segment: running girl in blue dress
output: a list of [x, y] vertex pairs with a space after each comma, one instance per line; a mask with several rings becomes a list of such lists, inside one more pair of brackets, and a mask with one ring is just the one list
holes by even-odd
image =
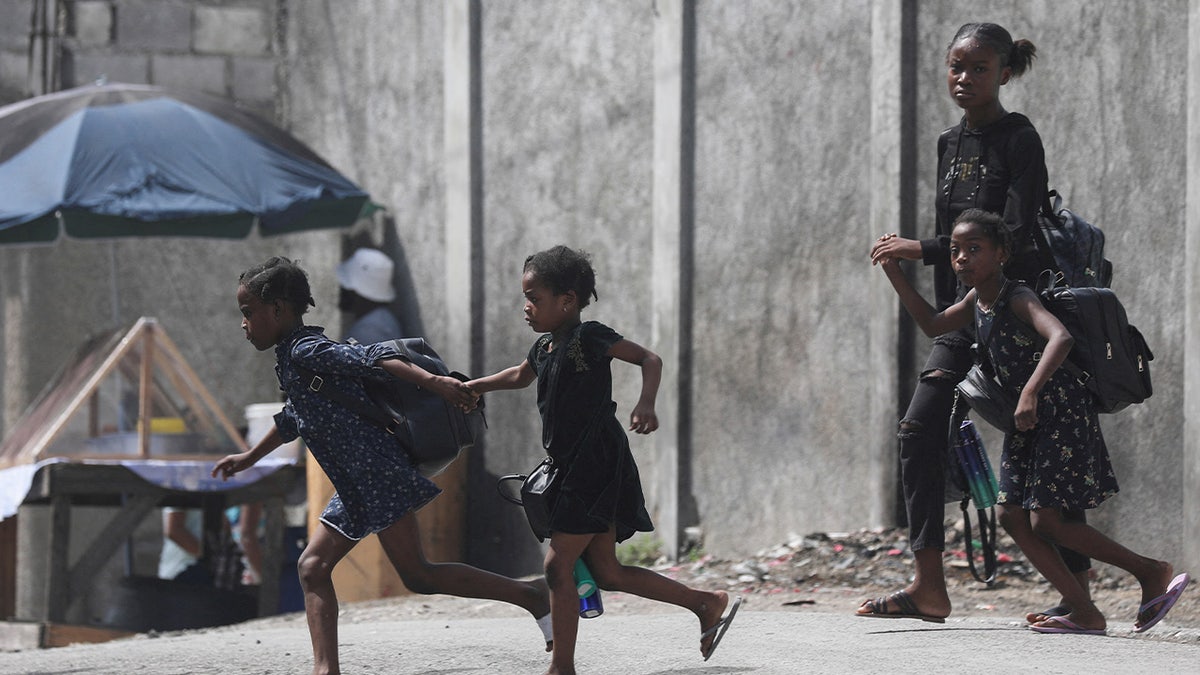
[[708, 660], [726, 631], [742, 599], [738, 598], [731, 607], [728, 593], [696, 590], [644, 568], [620, 564], [614, 547], [637, 532], [654, 529], [645, 507], [638, 471], [624, 429], [615, 416], [610, 363], [615, 358], [641, 367], [642, 393], [631, 414], [630, 430], [645, 435], [659, 428], [654, 406], [663, 366], [659, 356], [596, 321], [581, 322], [581, 311], [596, 297], [595, 274], [587, 255], [559, 245], [526, 259], [522, 276], [525, 322], [540, 335], [521, 364], [467, 383], [476, 393], [527, 387], [537, 379], [537, 402], [543, 425], [543, 443], [559, 470], [562, 482], [551, 508], [549, 549], [544, 564], [550, 591], [553, 622], [553, 657], [548, 673], [573, 674], [579, 603], [573, 577], [575, 563], [582, 555], [600, 589], [622, 591], [689, 609], [700, 619], [702, 656]]
[[1032, 630], [1044, 633], [1104, 634], [1107, 621], [1052, 544], [1057, 544], [1131, 572], [1142, 587], [1142, 602], [1133, 627], [1139, 633], [1158, 623], [1174, 605], [1190, 580], [1186, 573], [1176, 575], [1171, 564], [1134, 553], [1086, 523], [1064, 519], [1063, 510], [1095, 508], [1118, 490], [1092, 398], [1083, 385], [1061, 366], [1074, 340], [1060, 321], [1044, 307], [1030, 288], [1006, 279], [1001, 268], [1009, 255], [1008, 230], [999, 216], [977, 209], [967, 209], [955, 221], [950, 240], [950, 261], [962, 285], [971, 289], [964, 298], [938, 313], [913, 287], [900, 269], [898, 258], [886, 257], [878, 260], [909, 313], [930, 338], [975, 323], [976, 334], [1001, 384], [1019, 397], [1014, 417], [1016, 431], [1005, 436], [1000, 468], [999, 506], [1001, 523], [1038, 571], [1060, 592], [1072, 611], [1031, 624]]
[[442, 593], [464, 597], [495, 599], [520, 606], [537, 618], [550, 650], [549, 592], [542, 581], [522, 582], [459, 563], [431, 563], [424, 557], [415, 512], [440, 494], [439, 488], [417, 472], [396, 437], [321, 394], [310, 391], [298, 368], [321, 374], [325, 387], [334, 386], [349, 395], [368, 401], [361, 379], [397, 377], [413, 382], [468, 410], [476, 404], [478, 396], [455, 378], [434, 375], [405, 360], [386, 343], [372, 345], [342, 344], [327, 338], [320, 327], [304, 325], [302, 316], [313, 303], [307, 277], [301, 268], [286, 258], [274, 257], [240, 275], [237, 297], [246, 339], [260, 352], [275, 347], [277, 377], [287, 400], [271, 431], [249, 451], [227, 456], [216, 463], [211, 475], [227, 478], [248, 468], [283, 443], [301, 437], [336, 489], [298, 563], [314, 657], [314, 674], [340, 673], [337, 637], [337, 600], [331, 577], [332, 569], [363, 537], [376, 533], [386, 555], [409, 591], [422, 594]]

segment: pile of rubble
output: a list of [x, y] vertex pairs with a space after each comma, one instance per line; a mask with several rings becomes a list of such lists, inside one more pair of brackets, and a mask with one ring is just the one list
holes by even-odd
[[[801, 589], [882, 587], [900, 589], [909, 582], [913, 569], [913, 555], [909, 548], [906, 532], [900, 529], [876, 529], [851, 532], [816, 533], [790, 537], [787, 542], [743, 559], [721, 559], [705, 555], [694, 561], [668, 565], [660, 561], [655, 567], [678, 578], [684, 576], [702, 586], [722, 586], [744, 593], [768, 593]], [[1040, 577], [1024, 559], [1009, 537], [1001, 535], [997, 543], [997, 577], [1007, 580], [1027, 580], [1040, 584]], [[948, 568], [965, 570], [963, 574], [947, 574], [976, 584], [970, 577], [961, 524], [947, 528], [946, 564]], [[984, 573], [980, 542], [976, 539], [972, 546], [978, 571]]]
[[[877, 529], [848, 532], [817, 533], [791, 537], [787, 542], [746, 557], [724, 559], [706, 555], [690, 561], [671, 564], [661, 560], [650, 567], [695, 588], [724, 589], [743, 596], [755, 596], [755, 609], [792, 609], [810, 604], [824, 611], [852, 611], [862, 599], [883, 595], [905, 587], [912, 579], [914, 561], [904, 529]], [[1056, 605], [1060, 596], [1027, 561], [1011, 539], [1000, 530], [996, 545], [997, 568], [994, 583], [984, 584], [974, 578], [969, 570], [961, 521], [947, 526], [944, 558], [947, 582], [956, 617], [990, 614], [1019, 620], [1028, 612]], [[1091, 591], [1102, 611], [1114, 617], [1134, 617], [1140, 601], [1140, 588], [1132, 576], [1107, 565], [1095, 564], [1091, 574]], [[1170, 622], [1179, 626], [1200, 627], [1200, 602], [1185, 597], [1172, 612]], [[983, 573], [979, 542], [973, 542], [977, 570]]]

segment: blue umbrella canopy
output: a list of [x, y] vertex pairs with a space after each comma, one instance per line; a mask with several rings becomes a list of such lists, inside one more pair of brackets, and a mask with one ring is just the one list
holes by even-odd
[[367, 194], [291, 134], [221, 98], [191, 92], [169, 92], [154, 86], [101, 83], [41, 96], [0, 108], [0, 243], [54, 242], [62, 231], [74, 238], [106, 238], [136, 236], [246, 237], [257, 221], [261, 235], [350, 225], [374, 208]]

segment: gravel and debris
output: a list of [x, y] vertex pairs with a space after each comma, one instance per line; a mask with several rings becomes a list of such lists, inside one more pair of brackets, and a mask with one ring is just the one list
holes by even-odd
[[[692, 560], [674, 563], [663, 560], [637, 563], [692, 587], [725, 590], [745, 598], [747, 606], [756, 611], [813, 611], [827, 613], [852, 613], [864, 599], [882, 596], [903, 588], [910, 582], [914, 564], [905, 529], [874, 529], [791, 536], [788, 541], [748, 556], [726, 558], [703, 554]], [[997, 575], [991, 586], [979, 582], [971, 576], [964, 551], [961, 522], [948, 523], [945, 554], [947, 583], [953, 607], [952, 617], [993, 616], [1024, 625], [1024, 614], [1056, 605], [1060, 595], [1031, 567], [1010, 538], [1000, 532], [997, 543]], [[408, 596], [341, 604], [340, 621], [354, 623], [411, 618], [522, 616], [522, 610], [503, 603], [440, 595]], [[1096, 563], [1092, 571], [1092, 595], [1112, 626], [1132, 625], [1140, 601], [1140, 590], [1131, 576], [1119, 569]], [[1168, 631], [1175, 627], [1193, 633], [1200, 627], [1200, 587], [1187, 590], [1163, 625]], [[623, 593], [606, 592], [603, 597], [606, 613], [644, 613], [680, 611], [674, 607]], [[250, 624], [304, 623], [303, 612], [253, 620]], [[1158, 638], [1175, 639], [1160, 629], [1155, 630]]]
[[[782, 609], [811, 606], [830, 611], [854, 611], [863, 599], [885, 595], [905, 587], [913, 578], [913, 556], [908, 547], [906, 530], [893, 528], [790, 536], [787, 542], [745, 558], [726, 559], [705, 555], [694, 561], [675, 564], [660, 562], [649, 567], [691, 586], [724, 589], [749, 597], [756, 609]], [[969, 570], [960, 521], [947, 526], [945, 561], [946, 577], [955, 616], [988, 614], [1022, 620], [1026, 613], [1056, 605], [1060, 596], [1026, 560], [1016, 545], [1001, 530], [997, 542], [997, 570], [994, 582], [988, 586], [976, 580]], [[1115, 567], [1095, 562], [1091, 573], [1093, 598], [1113, 623], [1133, 619], [1140, 601], [1140, 589], [1132, 576]], [[1170, 623], [1183, 627], [1200, 628], [1200, 597], [1194, 589], [1184, 595], [1169, 616]], [[984, 573], [978, 540], [973, 545], [978, 572]]]

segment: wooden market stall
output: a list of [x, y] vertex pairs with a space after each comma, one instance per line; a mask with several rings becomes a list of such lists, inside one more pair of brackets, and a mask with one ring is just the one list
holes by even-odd
[[[153, 318], [142, 318], [127, 332], [116, 331], [89, 339], [45, 388], [0, 445], [0, 549], [13, 554], [0, 561], [0, 619], [11, 618], [41, 626], [43, 647], [61, 633], [73, 605], [78, 604], [101, 569], [126, 545], [136, 527], [156, 509], [168, 506], [203, 509], [206, 534], [215, 534], [223, 524], [222, 511], [226, 506], [261, 502], [265, 514], [262, 577], [256, 600], [257, 615], [278, 612], [285, 497], [304, 481], [304, 471], [295, 458], [263, 462], [226, 483], [207, 476], [216, 458], [244, 449], [246, 443], [160, 325]], [[103, 525], [80, 533], [71, 511], [79, 506], [105, 506], [112, 515]], [[21, 523], [32, 506], [48, 511], [46, 530], [21, 532]], [[93, 629], [76, 631], [75, 636], [106, 637]]]

